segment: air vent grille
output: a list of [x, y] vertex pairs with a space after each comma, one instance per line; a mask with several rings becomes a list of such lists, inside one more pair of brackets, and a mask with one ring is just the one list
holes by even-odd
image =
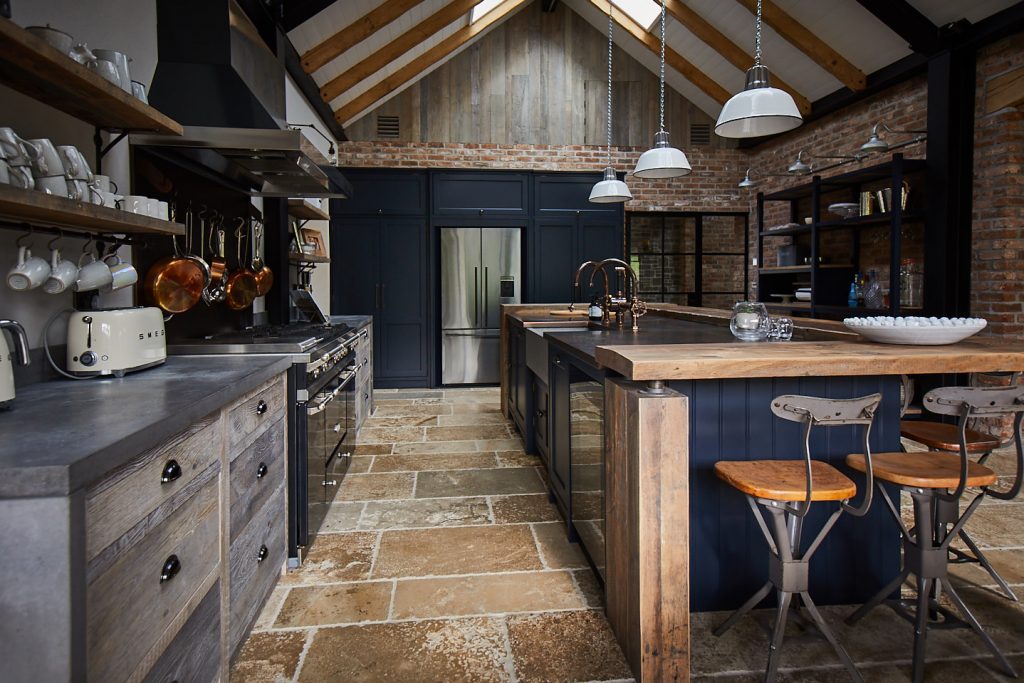
[[400, 125], [399, 116], [395, 115], [378, 115], [376, 120], [377, 122], [377, 138], [396, 139], [400, 137]]
[[710, 145], [711, 141], [711, 126], [707, 123], [692, 123], [690, 126], [690, 146], [703, 146]]

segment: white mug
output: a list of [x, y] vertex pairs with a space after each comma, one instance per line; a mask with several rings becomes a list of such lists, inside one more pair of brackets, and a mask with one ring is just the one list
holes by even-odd
[[107, 191], [99, 190], [100, 196], [102, 200], [102, 205], [109, 208], [118, 208], [118, 202], [122, 200], [123, 196]]
[[95, 174], [93, 177], [96, 185], [102, 192], [117, 192], [117, 185], [107, 175]]
[[32, 257], [29, 248], [21, 245], [18, 250], [18, 262], [12, 267], [7, 276], [7, 283], [10, 288], [17, 291], [24, 291], [38, 287], [46, 280], [50, 273], [50, 266], [45, 260], [39, 257]]
[[[124, 262], [117, 254], [113, 254], [103, 259], [107, 265], [111, 274], [111, 282], [106, 288], [110, 290], [117, 290], [135, 284], [138, 280], [138, 273], [132, 264]], [[115, 260], [111, 264], [111, 259]]]
[[10, 173], [6, 159], [0, 158], [0, 184], [10, 184]]
[[61, 157], [53, 143], [47, 138], [27, 140], [26, 150], [29, 146], [35, 149], [36, 155], [32, 160], [33, 173], [37, 178], [65, 174], [64, 166]]
[[68, 180], [62, 175], [59, 176], [35, 177], [35, 189], [44, 193], [67, 198], [71, 197], [68, 186]]
[[134, 97], [144, 103], [148, 104], [146, 89], [145, 85], [137, 81], [131, 81], [131, 92]]
[[58, 294], [63, 292], [74, 285], [78, 274], [78, 267], [71, 260], [61, 259], [61, 252], [57, 249], [53, 249], [51, 256], [50, 271], [51, 271], [49, 276], [43, 285], [43, 289], [46, 293], [53, 294]]
[[[109, 285], [112, 281], [112, 275], [110, 269], [107, 264], [100, 260], [96, 260], [94, 255], [88, 252], [80, 256], [78, 274], [73, 289], [78, 292], [96, 290]], [[94, 261], [83, 265], [83, 261], [86, 256], [91, 256]]]
[[158, 218], [160, 210], [159, 204], [159, 200], [154, 198], [146, 198], [146, 215], [151, 217]]
[[115, 66], [118, 77], [117, 81], [111, 81], [116, 83], [124, 90], [129, 93], [132, 93], [131, 84], [132, 82], [129, 70], [129, 66], [130, 58], [123, 53], [115, 50], [103, 49], [96, 49], [91, 52], [101, 61], [107, 61]]
[[30, 190], [35, 188], [35, 180], [32, 174], [29, 166], [11, 164], [7, 161], [9, 173], [9, 184], [13, 187]]
[[119, 72], [117, 66], [111, 62], [103, 59], [97, 59], [88, 63], [87, 68], [114, 85], [121, 87], [121, 81]]
[[88, 181], [92, 179], [93, 175], [87, 161], [84, 156], [76, 147], [69, 145], [62, 145], [57, 148], [67, 178]]
[[120, 208], [126, 211], [142, 215], [147, 215], [148, 207], [148, 198], [144, 196], [132, 195], [128, 195], [123, 197], [120, 203]]
[[163, 220], [169, 220], [169, 206], [168, 202], [164, 201], [158, 201], [159, 209], [158, 214], [156, 217]]
[[11, 165], [24, 166], [30, 164], [31, 156], [36, 153], [35, 148], [29, 146], [25, 140], [16, 134], [12, 128], [8, 127], [0, 127], [0, 156], [3, 156]]

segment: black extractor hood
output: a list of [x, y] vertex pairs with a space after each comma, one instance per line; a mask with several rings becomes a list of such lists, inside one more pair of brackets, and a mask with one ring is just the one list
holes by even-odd
[[234, 0], [157, 0], [159, 60], [148, 95], [149, 103], [184, 125], [183, 136], [132, 134], [131, 144], [169, 151], [223, 176], [232, 184], [255, 196], [349, 198], [352, 188], [337, 169], [318, 165], [301, 149], [302, 133], [288, 127], [285, 115], [285, 66]]

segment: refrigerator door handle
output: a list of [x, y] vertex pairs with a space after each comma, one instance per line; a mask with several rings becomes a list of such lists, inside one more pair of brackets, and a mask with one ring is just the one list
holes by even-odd
[[500, 337], [500, 331], [496, 330], [474, 330], [470, 331], [444, 331], [442, 335], [450, 337], [469, 337], [492, 338], [496, 338]]
[[474, 325], [478, 327], [479, 325], [479, 313], [480, 309], [479, 304], [479, 268], [474, 266]]
[[488, 294], [489, 278], [489, 271], [488, 267], [484, 267], [484, 288], [483, 286], [484, 294], [484, 328], [489, 327], [489, 298]]

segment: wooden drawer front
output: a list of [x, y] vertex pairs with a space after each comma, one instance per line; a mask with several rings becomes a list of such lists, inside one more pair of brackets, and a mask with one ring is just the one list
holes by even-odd
[[[229, 588], [230, 622], [229, 649], [232, 656], [258, 615], [279, 577], [287, 555], [286, 538], [286, 523], [285, 488], [282, 482], [269, 501], [256, 515], [230, 547]], [[265, 555], [260, 560], [262, 548], [266, 548]]]
[[[137, 458], [113, 475], [91, 489], [86, 496], [86, 535], [87, 559], [91, 560], [154, 510], [176, 495], [187, 496], [186, 492], [197, 486], [199, 475], [212, 465], [219, 462], [222, 444], [219, 413], [213, 413], [172, 437], [164, 445]], [[163, 483], [162, 478], [170, 479]]]
[[[220, 554], [219, 478], [214, 477], [164, 521], [152, 529], [137, 543], [118, 557], [110, 567], [90, 581], [86, 588], [88, 680], [101, 681], [127, 681], [143, 659], [163, 637], [179, 613], [189, 609], [215, 580]], [[162, 581], [162, 569], [173, 555], [180, 562], [178, 571], [170, 579]]]
[[244, 447], [250, 443], [286, 409], [285, 377], [281, 375], [261, 387], [228, 409], [227, 427], [230, 457], [235, 457]]
[[209, 683], [218, 679], [220, 660], [220, 584], [218, 580], [213, 586], [144, 679], [144, 683], [169, 683], [176, 681], [183, 683]]
[[364, 420], [371, 415], [372, 385], [371, 381], [365, 381], [358, 385], [356, 389], [356, 397], [355, 401], [357, 421], [357, 430], [361, 427]]
[[285, 480], [286, 447], [285, 440], [285, 419], [279, 419], [261, 435], [237, 458], [230, 464], [230, 538], [233, 542], [256, 513]]

